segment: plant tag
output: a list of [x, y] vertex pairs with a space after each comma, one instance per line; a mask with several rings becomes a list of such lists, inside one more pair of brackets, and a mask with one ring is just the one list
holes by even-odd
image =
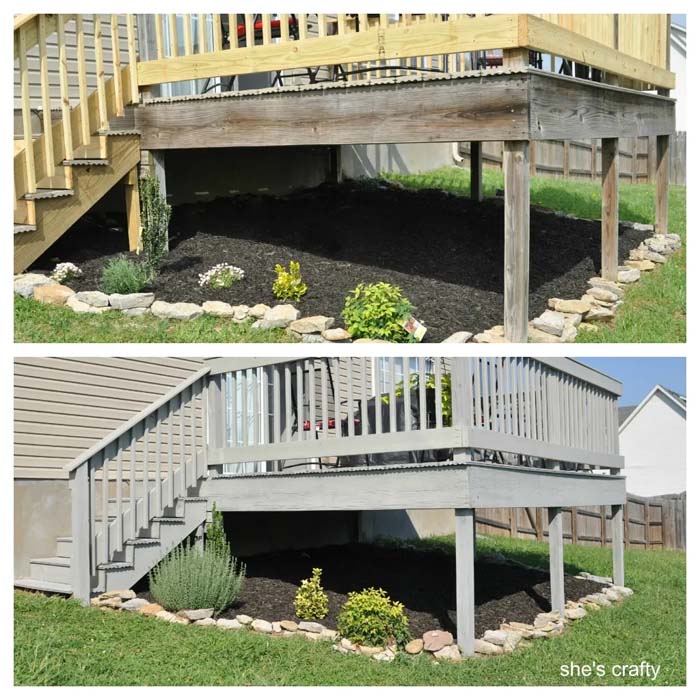
[[403, 328], [419, 342], [421, 342], [427, 331], [427, 327], [411, 315], [403, 324]]

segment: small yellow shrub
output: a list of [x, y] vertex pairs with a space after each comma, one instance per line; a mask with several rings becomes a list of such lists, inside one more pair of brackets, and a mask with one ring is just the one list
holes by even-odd
[[300, 271], [300, 262], [289, 261], [289, 271], [279, 264], [275, 265], [275, 270], [277, 277], [273, 283], [272, 288], [275, 297], [283, 301], [299, 301], [304, 294], [308, 291], [308, 286], [303, 282]]
[[298, 618], [305, 620], [316, 620], [323, 619], [328, 613], [328, 597], [321, 585], [321, 578], [322, 570], [319, 568], [312, 568], [312, 578], [302, 580], [294, 600], [295, 613]]

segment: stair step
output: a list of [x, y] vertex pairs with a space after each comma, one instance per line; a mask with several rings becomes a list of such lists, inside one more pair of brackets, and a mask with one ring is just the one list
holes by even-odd
[[161, 517], [155, 517], [151, 519], [154, 522], [170, 524], [185, 524], [185, 519], [181, 517], [173, 516], [163, 516]]
[[72, 189], [37, 189], [37, 192], [27, 193], [24, 195], [24, 199], [30, 201], [36, 200], [49, 199], [71, 196], [75, 193]]
[[93, 158], [80, 158], [78, 159], [64, 160], [63, 163], [64, 166], [105, 166], [109, 165], [109, 159]]
[[99, 135], [110, 136], [131, 136], [135, 135], [140, 136], [141, 134], [140, 130], [136, 129], [106, 129], [104, 130], [99, 130], [98, 133]]
[[43, 580], [54, 583], [71, 584], [71, 579], [70, 558], [64, 557], [44, 557], [30, 560], [30, 578], [38, 580]]
[[32, 225], [18, 224], [14, 224], [14, 235], [30, 232], [36, 231], [36, 226]]
[[106, 570], [110, 571], [117, 570], [128, 570], [133, 569], [133, 565], [129, 562], [112, 561], [106, 563], [98, 564], [97, 568], [101, 570]]
[[38, 579], [26, 578], [14, 580], [14, 586], [17, 588], [21, 588], [29, 590], [60, 593], [70, 595], [72, 592], [72, 585]]
[[161, 542], [161, 540], [157, 538], [149, 538], [143, 537], [145, 538], [126, 539], [126, 545], [139, 546], [148, 546], [159, 545]]

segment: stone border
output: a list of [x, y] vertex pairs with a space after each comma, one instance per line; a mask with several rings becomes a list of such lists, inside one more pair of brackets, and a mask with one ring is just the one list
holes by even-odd
[[[133, 590], [117, 590], [104, 593], [90, 600], [92, 606], [110, 610], [138, 613], [171, 623], [209, 627], [231, 631], [245, 630], [277, 637], [301, 636], [311, 641], [333, 641], [332, 649], [341, 653], [365, 655], [377, 661], [392, 662], [401, 651], [413, 657], [424, 653], [437, 661], [463, 661], [461, 653], [450, 632], [439, 630], [428, 631], [419, 639], [413, 639], [401, 649], [395, 644], [384, 647], [373, 647], [356, 644], [345, 638], [338, 639], [338, 632], [317, 622], [284, 620], [271, 622], [241, 614], [232, 618], [214, 618], [214, 609], [186, 610], [175, 613], [167, 611], [161, 606], [138, 597]], [[535, 640], [561, 636], [567, 626], [583, 618], [590, 612], [619, 603], [633, 594], [633, 589], [624, 586], [608, 585], [598, 593], [590, 594], [575, 601], [567, 601], [563, 617], [557, 612], [539, 613], [532, 624], [516, 622], [501, 623], [499, 630], [487, 630], [481, 638], [475, 640], [476, 658], [498, 656], [531, 646]], [[577, 578], [603, 581], [598, 577], [581, 574]]]
[[[99, 314], [116, 309], [128, 316], [139, 316], [150, 313], [159, 318], [177, 320], [191, 320], [204, 314], [229, 319], [238, 324], [252, 321], [252, 328], [266, 329], [283, 328], [292, 339], [307, 343], [341, 342], [368, 343], [386, 343], [390, 341], [362, 338], [353, 340], [347, 330], [335, 326], [335, 318], [318, 315], [301, 318], [301, 312], [291, 304], [281, 304], [271, 307], [267, 304], [233, 305], [217, 300], [205, 301], [202, 305], [186, 302], [172, 303], [156, 300], [154, 293], [108, 294], [98, 291], [77, 292], [45, 275], [34, 273], [24, 273], [14, 277], [14, 292], [26, 298], [32, 297], [40, 302], [67, 307], [78, 313]], [[528, 338], [530, 342], [560, 343], [574, 341], [579, 329], [598, 331], [597, 323], [612, 320], [621, 305], [626, 287], [640, 280], [642, 274], [663, 263], [682, 246], [679, 234], [655, 234], [630, 252], [628, 260], [619, 268], [616, 282], [594, 277], [587, 281], [590, 287], [579, 300], [549, 299], [549, 308], [529, 323]], [[506, 343], [503, 325], [498, 325], [475, 335], [466, 331], [457, 331], [441, 343]], [[654, 225], [627, 222], [620, 223], [636, 230], [654, 232]], [[574, 215], [555, 211], [555, 216], [577, 219]]]

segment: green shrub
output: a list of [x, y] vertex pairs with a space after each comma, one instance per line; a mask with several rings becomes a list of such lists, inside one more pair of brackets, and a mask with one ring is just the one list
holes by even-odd
[[143, 290], [151, 280], [151, 276], [147, 268], [141, 263], [129, 259], [123, 256], [110, 260], [103, 269], [100, 287], [102, 291], [108, 294], [116, 293], [123, 294], [135, 293]]
[[153, 279], [157, 275], [163, 259], [168, 252], [168, 228], [172, 210], [160, 192], [158, 179], [154, 176], [150, 176], [140, 181], [141, 222], [142, 226], [141, 235], [141, 251], [144, 257], [144, 264]]
[[400, 288], [383, 282], [372, 284], [359, 284], [346, 299], [342, 315], [348, 332], [354, 337], [372, 338], [397, 342], [410, 342], [414, 339], [402, 326], [411, 315], [413, 308], [409, 300], [404, 297]]
[[351, 592], [338, 617], [338, 630], [339, 634], [354, 643], [370, 646], [383, 646], [394, 642], [400, 645], [404, 644], [410, 640], [408, 621], [401, 603], [392, 601], [383, 589], [367, 588], [359, 592]]
[[217, 510], [215, 502], [212, 506], [212, 521], [207, 528], [206, 535], [206, 547], [215, 551], [222, 552], [230, 555], [230, 547], [225, 532], [223, 521], [223, 513]]
[[279, 264], [275, 265], [275, 270], [277, 277], [272, 286], [273, 293], [276, 298], [285, 301], [298, 301], [308, 292], [308, 286], [303, 282], [300, 271], [300, 262], [289, 261], [289, 271]]
[[294, 600], [295, 613], [298, 618], [305, 620], [316, 620], [323, 619], [328, 613], [328, 597], [322, 588], [320, 578], [323, 571], [319, 568], [312, 568], [312, 578], [302, 580]]
[[185, 609], [212, 608], [218, 613], [230, 606], [238, 596], [245, 577], [245, 565], [238, 563], [236, 559], [226, 552], [213, 547], [206, 547], [202, 550], [197, 547], [184, 544], [174, 549], [168, 556], [153, 568], [149, 575], [149, 587], [154, 599], [167, 610], [174, 612]]

